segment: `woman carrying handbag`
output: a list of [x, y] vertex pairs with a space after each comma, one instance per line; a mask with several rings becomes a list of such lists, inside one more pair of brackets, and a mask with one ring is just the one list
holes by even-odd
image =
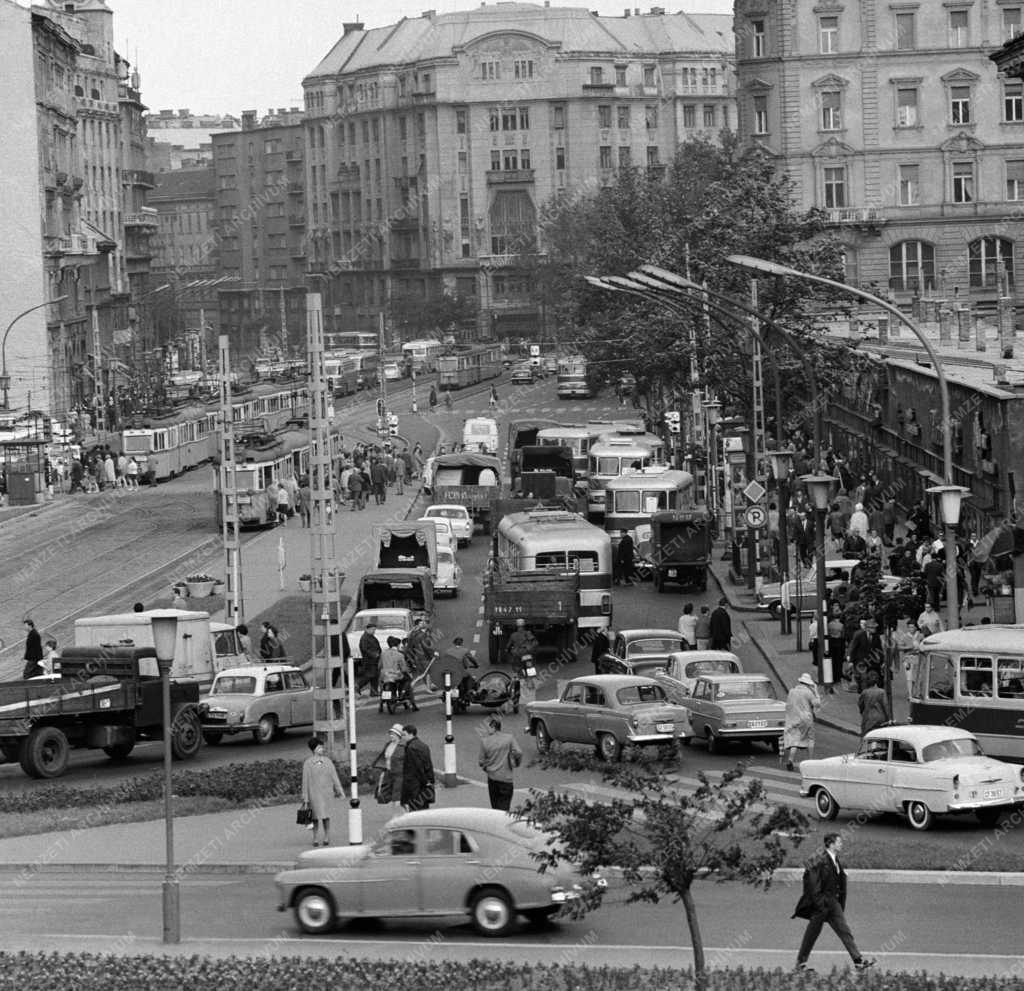
[[[313, 847], [319, 846], [319, 829], [322, 824], [324, 837], [323, 846], [330, 846], [329, 835], [332, 799], [342, 795], [343, 791], [334, 763], [326, 756], [323, 742], [316, 737], [311, 737], [307, 744], [313, 754], [303, 763], [302, 786], [302, 804], [311, 812], [313, 829]], [[296, 818], [303, 815], [304, 810], [300, 809]]]

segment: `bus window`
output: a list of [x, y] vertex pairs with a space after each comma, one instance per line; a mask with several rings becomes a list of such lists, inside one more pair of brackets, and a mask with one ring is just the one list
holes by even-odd
[[597, 459], [596, 474], [607, 476], [617, 476], [619, 473], [619, 459], [616, 457], [601, 457]]
[[535, 560], [537, 569], [565, 569], [566, 565], [565, 556], [564, 552], [558, 551], [552, 552], [544, 552], [537, 554]]
[[960, 658], [960, 692], [962, 696], [983, 697], [991, 697], [993, 693], [992, 688], [992, 659], [987, 657], [969, 657], [965, 656]]
[[1020, 699], [1024, 698], [1024, 659], [1018, 658], [999, 658], [997, 662], [998, 668], [998, 694], [1000, 698]]
[[954, 686], [955, 674], [953, 661], [948, 655], [936, 654], [931, 654], [928, 659], [928, 698], [937, 699], [952, 699]]
[[588, 551], [569, 551], [568, 556], [570, 566], [575, 562], [577, 570], [581, 573], [593, 573], [598, 571], [599, 567], [598, 556], [596, 552]]
[[637, 513], [640, 511], [641, 493], [635, 490], [623, 490], [613, 492], [613, 498], [614, 512], [621, 513]]

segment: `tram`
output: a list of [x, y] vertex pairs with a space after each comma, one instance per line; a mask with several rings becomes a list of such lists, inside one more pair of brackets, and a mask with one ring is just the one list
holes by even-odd
[[438, 376], [438, 387], [442, 390], [451, 390], [460, 389], [500, 375], [503, 367], [501, 350], [498, 344], [457, 348], [437, 358]]

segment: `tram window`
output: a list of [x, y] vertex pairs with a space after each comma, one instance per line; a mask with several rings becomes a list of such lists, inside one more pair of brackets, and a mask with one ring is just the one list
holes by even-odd
[[992, 672], [992, 659], [985, 657], [965, 657], [960, 658], [960, 695], [976, 697], [991, 697], [993, 681]]
[[928, 660], [928, 697], [934, 699], [952, 699], [955, 677], [954, 664], [949, 656], [940, 654], [931, 654]]
[[256, 472], [249, 469], [236, 469], [236, 486], [239, 491], [255, 488], [256, 483]]
[[584, 551], [569, 551], [568, 556], [570, 564], [575, 563], [577, 570], [581, 573], [592, 573], [598, 571], [598, 556], [596, 552]]
[[167, 432], [164, 430], [158, 430], [153, 432], [153, 451], [162, 451], [167, 449]]
[[997, 662], [998, 670], [998, 695], [1002, 698], [1020, 699], [1024, 698], [1024, 658], [999, 658]]

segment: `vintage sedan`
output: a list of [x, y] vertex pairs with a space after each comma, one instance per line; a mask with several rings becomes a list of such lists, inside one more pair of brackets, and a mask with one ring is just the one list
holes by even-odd
[[535, 737], [538, 752], [546, 752], [554, 741], [595, 746], [600, 757], [608, 761], [618, 760], [625, 745], [658, 745], [683, 740], [692, 733], [686, 709], [669, 701], [663, 688], [652, 678], [630, 675], [595, 675], [573, 679], [567, 683], [558, 699], [530, 702], [527, 706], [528, 720], [527, 731]]
[[1024, 803], [1024, 768], [985, 756], [975, 736], [965, 730], [939, 725], [900, 725], [873, 730], [865, 735], [856, 753], [822, 759], [804, 760], [800, 766], [802, 795], [812, 797], [820, 819], [833, 820], [841, 808], [904, 813], [910, 826], [920, 832], [931, 827], [935, 815], [974, 813], [983, 825], [992, 826], [1005, 809]]
[[456, 563], [455, 555], [451, 548], [438, 546], [437, 551], [437, 571], [434, 581], [435, 594], [441, 594], [457, 597], [461, 586], [462, 576], [462, 568]]
[[300, 854], [296, 866], [275, 876], [280, 911], [292, 909], [298, 926], [306, 933], [319, 934], [331, 931], [340, 919], [468, 916], [475, 929], [484, 936], [501, 937], [512, 931], [517, 914], [534, 923], [542, 923], [580, 895], [580, 877], [564, 866], [541, 873], [530, 854], [545, 849], [550, 837], [502, 811], [478, 808], [436, 808], [397, 815], [375, 834], [371, 843], [308, 850]]
[[258, 744], [267, 744], [289, 728], [313, 725], [313, 689], [299, 669], [284, 664], [259, 664], [226, 669], [218, 673], [207, 696], [199, 705], [199, 714], [204, 740], [211, 745], [219, 744], [225, 736], [249, 731]]
[[386, 648], [388, 636], [393, 636], [401, 640], [406, 638], [414, 626], [414, 618], [411, 610], [402, 608], [377, 608], [360, 610], [352, 618], [345, 634], [351, 656], [357, 660], [362, 659], [359, 644], [361, 637], [371, 622], [376, 625], [375, 635], [382, 650]]
[[785, 725], [785, 702], [779, 699], [774, 685], [768, 676], [755, 674], [709, 674], [698, 677], [689, 696], [680, 701], [689, 711], [694, 737], [704, 738], [710, 753], [720, 752], [727, 743], [741, 741], [763, 742], [778, 753]]
[[711, 674], [743, 674], [743, 667], [738, 657], [733, 652], [717, 650], [685, 650], [671, 653], [663, 666], [651, 674], [665, 689], [670, 699], [676, 703], [691, 695], [696, 682], [701, 676]]
[[[806, 614], [815, 612], [818, 607], [816, 571], [813, 567], [798, 580], [792, 578], [783, 584], [778, 582], [763, 584], [757, 593], [757, 605], [759, 609], [767, 610], [773, 619], [778, 619], [783, 608], [787, 608], [792, 614]], [[826, 559], [825, 566], [826, 591], [830, 593], [842, 584], [849, 584], [862, 561], [856, 558]], [[883, 594], [888, 594], [896, 590], [904, 580], [900, 577], [884, 574], [880, 578]]]
[[474, 522], [469, 511], [465, 506], [456, 504], [432, 504], [426, 508], [421, 519], [429, 518], [433, 519], [440, 518], [448, 520], [460, 546], [468, 545], [472, 539], [474, 527]]
[[670, 654], [680, 650], [682, 637], [676, 630], [660, 628], [623, 629], [616, 635], [610, 652], [602, 655], [596, 660], [596, 670], [602, 674], [633, 674], [649, 676], [656, 670], [665, 667]]

